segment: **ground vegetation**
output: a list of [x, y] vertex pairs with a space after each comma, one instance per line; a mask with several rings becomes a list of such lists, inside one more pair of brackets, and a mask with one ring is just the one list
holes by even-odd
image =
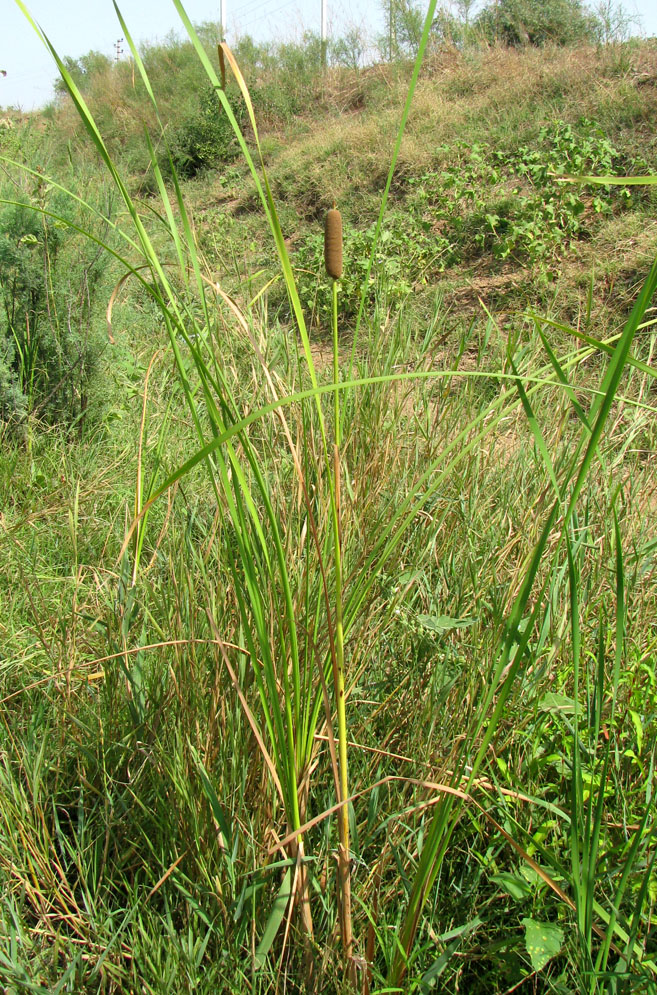
[[[276, 47], [242, 39], [231, 53], [212, 24], [139, 50], [117, 65], [98, 55], [63, 61], [56, 103], [30, 116], [8, 111], [0, 126], [0, 976], [6, 993], [328, 992], [611, 993], [657, 991], [655, 812], [657, 533], [655, 370], [657, 48], [654, 43], [597, 37], [578, 3], [549, 5], [573, 30], [559, 37], [472, 34], [482, 14], [461, 3], [450, 39], [431, 7], [397, 50], [366, 66], [353, 36], [323, 52], [314, 37]], [[342, 216], [343, 258], [325, 269], [323, 221], [336, 203]], [[495, 9], [510, 18], [520, 4], [500, 2]]]

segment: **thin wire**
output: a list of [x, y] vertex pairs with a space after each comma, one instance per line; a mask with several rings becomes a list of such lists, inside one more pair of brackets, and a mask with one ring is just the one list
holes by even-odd
[[[267, 11], [267, 16], [271, 17], [275, 15], [281, 11], [293, 5], [297, 5], [299, 0], [288, 0], [288, 2], [279, 7], [272, 11]], [[254, 24], [256, 22], [250, 22]], [[247, 28], [251, 25], [249, 24]]]
[[273, 0], [250, 0], [250, 2], [245, 5], [244, 8], [235, 13], [236, 19], [241, 20], [245, 16], [251, 17], [255, 12], [268, 5]]

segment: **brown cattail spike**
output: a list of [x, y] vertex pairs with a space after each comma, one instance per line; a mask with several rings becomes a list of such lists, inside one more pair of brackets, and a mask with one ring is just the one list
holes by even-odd
[[333, 208], [326, 214], [325, 229], [325, 265], [328, 275], [334, 279], [341, 279], [343, 266], [342, 239], [342, 221], [340, 213], [337, 209]]

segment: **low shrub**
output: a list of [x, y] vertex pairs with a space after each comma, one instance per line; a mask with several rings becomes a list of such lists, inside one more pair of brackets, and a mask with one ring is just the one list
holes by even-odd
[[[206, 86], [200, 96], [198, 113], [184, 120], [176, 129], [170, 144], [170, 152], [176, 171], [181, 177], [188, 178], [195, 176], [224, 162], [230, 162], [239, 155], [240, 150], [232, 128], [213, 89]], [[241, 101], [235, 98], [232, 105], [240, 125], [244, 123], [245, 109]]]
[[[33, 179], [24, 174], [26, 181], [17, 195], [14, 184], [4, 184], [0, 191], [0, 248], [0, 418], [23, 427], [29, 416], [70, 425], [85, 414], [89, 387], [105, 337], [103, 317], [96, 314], [99, 284], [107, 265], [107, 258], [97, 245], [75, 231], [72, 226], [81, 224], [80, 209], [62, 193], [50, 187], [42, 175]], [[106, 236], [107, 232], [97, 231], [98, 237]]]
[[599, 26], [598, 18], [587, 9], [581, 0], [496, 0], [484, 7], [477, 19], [477, 27], [489, 41], [502, 43], [510, 46], [555, 44], [564, 46], [586, 41], [594, 41], [598, 38]]

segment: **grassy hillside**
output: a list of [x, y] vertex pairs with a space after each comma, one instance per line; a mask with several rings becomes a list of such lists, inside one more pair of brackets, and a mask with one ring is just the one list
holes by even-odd
[[[137, 61], [115, 65], [97, 57], [66, 63], [69, 89], [85, 100], [104, 140], [93, 141], [64, 84], [53, 108], [0, 124], [0, 266], [3, 306], [0, 342], [0, 976], [8, 992], [429, 992], [657, 992], [655, 770], [657, 724], [655, 419], [657, 47], [651, 42], [575, 48], [435, 47], [423, 61], [381, 223], [377, 221], [414, 65], [401, 60], [360, 69], [334, 63], [324, 72], [314, 40], [301, 46], [237, 50], [258, 125], [229, 66], [220, 96], [192, 44], [171, 40], [141, 53], [158, 105], [153, 107]], [[323, 220], [335, 201], [343, 214], [344, 273], [336, 288], [325, 274]], [[215, 28], [206, 24], [197, 39], [220, 77]], [[653, 175], [652, 184], [595, 184], [580, 177]]]

